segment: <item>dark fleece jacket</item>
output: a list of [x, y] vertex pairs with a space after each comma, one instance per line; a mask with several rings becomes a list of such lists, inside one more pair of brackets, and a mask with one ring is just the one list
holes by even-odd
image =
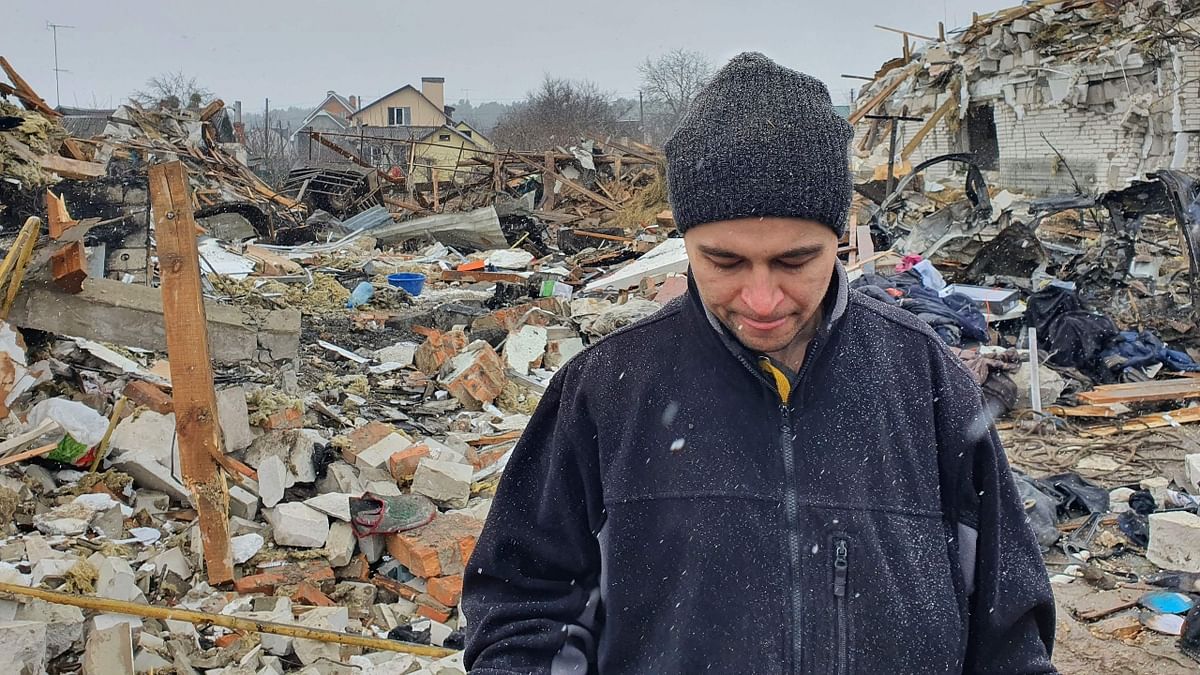
[[786, 402], [747, 352], [728, 346], [705, 312], [694, 289], [650, 318], [604, 339], [576, 357], [556, 375], [507, 465], [495, 502], [466, 573], [462, 605], [468, 621], [466, 664], [472, 673], [1050, 673], [1054, 621], [1053, 602], [1045, 570], [991, 422], [982, 412], [979, 387], [931, 330], [910, 314], [848, 290], [840, 266], [826, 302], [825, 319]]

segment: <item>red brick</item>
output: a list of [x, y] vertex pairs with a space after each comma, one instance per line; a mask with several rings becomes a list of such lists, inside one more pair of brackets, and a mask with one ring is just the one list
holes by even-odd
[[468, 339], [465, 333], [460, 330], [445, 332], [431, 331], [426, 340], [419, 346], [414, 355], [414, 363], [418, 370], [430, 376], [436, 375], [444, 363], [462, 350], [467, 344]]
[[504, 364], [491, 346], [485, 343], [476, 353], [472, 364], [450, 381], [445, 383], [446, 389], [467, 408], [477, 410], [484, 404], [491, 403], [500, 395], [507, 381]]
[[295, 407], [289, 406], [279, 411], [269, 416], [261, 425], [267, 431], [297, 429], [303, 427], [303, 413]]
[[218, 648], [224, 649], [229, 647], [241, 640], [242, 636], [237, 633], [229, 633], [219, 637], [214, 640], [214, 645]]
[[334, 606], [337, 604], [309, 581], [302, 581], [290, 598], [295, 602], [302, 605], [319, 606]]
[[418, 607], [417, 614], [441, 623], [446, 623], [451, 617], [453, 610], [438, 602], [426, 594], [422, 594], [416, 598], [416, 603]]
[[288, 583], [288, 579], [285, 575], [277, 573], [261, 573], [240, 578], [234, 581], [234, 587], [237, 592], [241, 594], [261, 593], [266, 594], [272, 594], [278, 586]]
[[427, 585], [428, 595], [438, 602], [449, 607], [458, 606], [461, 596], [463, 581], [462, 575], [451, 575], [442, 577], [436, 577], [428, 580]]
[[450, 514], [436, 517], [429, 524], [412, 530], [388, 536], [388, 552], [415, 575], [424, 578], [462, 574], [482, 527], [482, 522], [463, 514]]
[[165, 415], [173, 412], [173, 398], [162, 389], [148, 382], [140, 380], [134, 380], [125, 387], [122, 394], [135, 404], [146, 408], [159, 414]]
[[376, 421], [372, 421], [367, 424], [355, 429], [346, 436], [350, 444], [342, 450], [343, 459], [353, 465], [359, 453], [363, 452], [378, 443], [391, 434], [396, 433], [396, 429], [391, 425]]
[[425, 444], [416, 444], [393, 454], [388, 461], [388, 468], [393, 478], [398, 481], [407, 481], [412, 479], [421, 458], [430, 456], [430, 449]]
[[364, 554], [360, 553], [353, 557], [350, 563], [336, 570], [336, 576], [338, 579], [355, 581], [360, 582], [367, 582], [370, 576], [370, 565]]

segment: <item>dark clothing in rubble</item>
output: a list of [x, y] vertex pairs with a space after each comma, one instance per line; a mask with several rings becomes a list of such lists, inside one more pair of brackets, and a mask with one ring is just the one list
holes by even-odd
[[1101, 356], [1117, 333], [1116, 325], [1107, 317], [1084, 310], [1075, 293], [1067, 289], [1051, 286], [1031, 295], [1027, 301], [1026, 325], [1036, 328], [1040, 351], [1048, 354], [1047, 361], [1056, 366], [1077, 369], [1097, 382], [1110, 382], [1114, 379], [1102, 362]]
[[[931, 326], [946, 345], [957, 346], [965, 342], [986, 342], [988, 338], [986, 317], [969, 297], [961, 294], [949, 294], [943, 297], [937, 292], [924, 287], [917, 272], [910, 270], [890, 278], [872, 274], [865, 275], [854, 282], [853, 288], [868, 296], [890, 305], [897, 304]], [[901, 296], [896, 299], [887, 289], [900, 290]]]
[[849, 291], [840, 265], [826, 302], [824, 321], [795, 380], [771, 378], [742, 351], [726, 346], [693, 289], [655, 315], [607, 337], [570, 361], [555, 377], [511, 458], [465, 576], [462, 605], [467, 618], [466, 666], [474, 673], [764, 673], [893, 672], [1050, 673], [1055, 611], [1046, 573], [997, 437], [981, 410], [980, 389], [932, 331], [912, 315]]
[[1109, 363], [1111, 357], [1117, 357], [1111, 361], [1116, 364], [1116, 369], [1124, 370], [1150, 367], [1160, 364], [1167, 370], [1173, 372], [1200, 372], [1200, 366], [1185, 352], [1169, 349], [1158, 336], [1148, 330], [1140, 333], [1132, 331], [1121, 331], [1112, 342], [1111, 347], [1099, 356]]

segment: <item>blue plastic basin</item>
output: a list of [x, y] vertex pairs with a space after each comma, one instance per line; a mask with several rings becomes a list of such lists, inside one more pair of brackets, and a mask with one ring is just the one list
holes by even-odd
[[418, 296], [422, 291], [426, 279], [425, 275], [418, 273], [397, 273], [388, 275], [387, 280], [391, 286], [400, 288], [412, 296]]

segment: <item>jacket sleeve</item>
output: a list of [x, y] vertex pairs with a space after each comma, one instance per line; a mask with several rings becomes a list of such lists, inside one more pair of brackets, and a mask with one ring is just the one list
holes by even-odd
[[964, 673], [1056, 673], [1051, 661], [1055, 622], [1054, 600], [1043, 560], [1014, 483], [1001, 442], [992, 421], [984, 411], [980, 390], [959, 362], [943, 363], [950, 386], [944, 387], [938, 399], [941, 454], [950, 464], [953, 481], [943, 487], [957, 523], [957, 549], [967, 597], [968, 637]]
[[596, 536], [603, 518], [594, 423], [584, 411], [584, 393], [572, 383], [575, 363], [562, 370], [550, 384], [506, 466], [484, 528], [465, 571], [461, 605], [467, 619], [465, 663], [469, 672], [496, 675], [503, 673], [548, 673], [562, 665], [568, 672], [589, 672], [588, 662], [594, 662], [595, 619], [599, 597], [600, 554]]

